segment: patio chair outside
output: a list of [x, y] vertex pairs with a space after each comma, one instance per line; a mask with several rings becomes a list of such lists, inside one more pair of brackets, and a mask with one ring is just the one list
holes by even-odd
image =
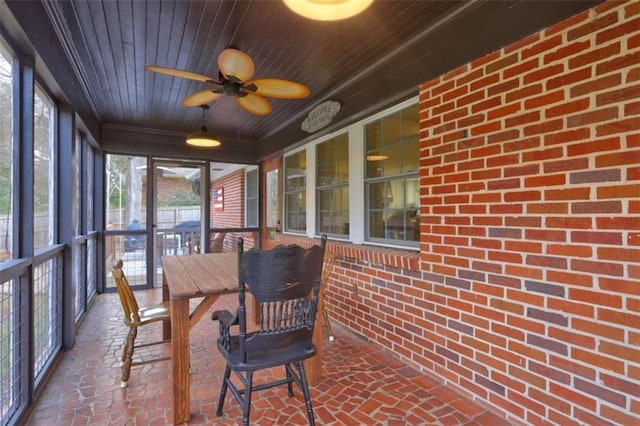
[[[249, 425], [252, 392], [287, 384], [289, 397], [293, 396], [292, 382], [296, 382], [303, 392], [308, 419], [311, 425], [315, 424], [310, 394], [303, 361], [316, 355], [316, 348], [312, 340], [321, 282], [322, 267], [327, 235], [323, 235], [320, 244], [307, 249], [294, 245], [277, 247], [270, 250], [253, 249], [243, 254], [243, 239], [238, 239], [239, 306], [235, 315], [227, 311], [215, 311], [212, 318], [219, 321], [220, 336], [217, 342], [218, 349], [227, 361], [216, 414], [221, 417], [226, 393], [228, 388], [243, 408], [243, 425]], [[245, 290], [252, 294], [259, 306], [257, 331], [247, 332]], [[284, 365], [285, 377], [253, 387], [253, 375], [256, 371]], [[232, 372], [240, 379], [242, 385], [236, 386], [230, 376]], [[233, 335], [230, 328], [236, 324], [239, 332]]]
[[209, 252], [212, 253], [219, 253], [224, 251], [224, 242], [226, 234], [227, 233], [221, 232], [217, 232], [213, 237], [210, 244], [210, 248]]

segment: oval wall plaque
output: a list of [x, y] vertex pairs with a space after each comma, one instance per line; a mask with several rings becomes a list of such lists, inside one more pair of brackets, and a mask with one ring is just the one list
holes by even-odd
[[303, 121], [301, 125], [301, 130], [311, 133], [315, 132], [325, 127], [330, 124], [333, 118], [341, 109], [341, 103], [337, 101], [329, 100], [321, 103], [312, 109]]

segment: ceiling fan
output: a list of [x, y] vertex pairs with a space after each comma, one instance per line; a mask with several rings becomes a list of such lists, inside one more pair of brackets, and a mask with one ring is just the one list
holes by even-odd
[[231, 96], [240, 107], [252, 114], [260, 116], [269, 114], [272, 109], [271, 104], [265, 97], [285, 99], [293, 99], [304, 98], [310, 94], [310, 90], [304, 84], [286, 80], [272, 78], [249, 80], [254, 73], [254, 62], [246, 53], [234, 48], [228, 48], [221, 52], [217, 60], [219, 70], [217, 78], [183, 70], [153, 65], [148, 65], [144, 68], [150, 71], [187, 79], [209, 83], [211, 87], [191, 94], [182, 100], [182, 105], [186, 107], [199, 107], [210, 103], [226, 95]]

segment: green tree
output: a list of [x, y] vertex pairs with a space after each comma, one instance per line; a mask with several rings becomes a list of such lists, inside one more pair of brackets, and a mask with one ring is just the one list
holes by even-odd
[[13, 154], [12, 144], [13, 140], [12, 133], [12, 75], [11, 64], [0, 51], [0, 111], [4, 112], [0, 116], [0, 214], [5, 215], [10, 214], [11, 204], [12, 182], [12, 160]]

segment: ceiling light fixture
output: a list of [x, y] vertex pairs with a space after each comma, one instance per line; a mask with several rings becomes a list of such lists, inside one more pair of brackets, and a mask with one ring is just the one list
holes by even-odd
[[283, 0], [286, 5], [297, 14], [309, 19], [325, 21], [333, 21], [345, 19], [351, 17], [360, 13], [370, 6], [373, 0]]
[[186, 143], [193, 146], [204, 147], [217, 147], [221, 145], [221, 142], [213, 136], [207, 133], [207, 129], [204, 123], [204, 112], [210, 107], [207, 105], [201, 105], [202, 111], [202, 126], [199, 132], [191, 134], [186, 138]]
[[379, 155], [369, 155], [366, 157], [367, 161], [382, 161], [388, 159], [388, 157], [387, 155], [383, 155], [377, 154]]

